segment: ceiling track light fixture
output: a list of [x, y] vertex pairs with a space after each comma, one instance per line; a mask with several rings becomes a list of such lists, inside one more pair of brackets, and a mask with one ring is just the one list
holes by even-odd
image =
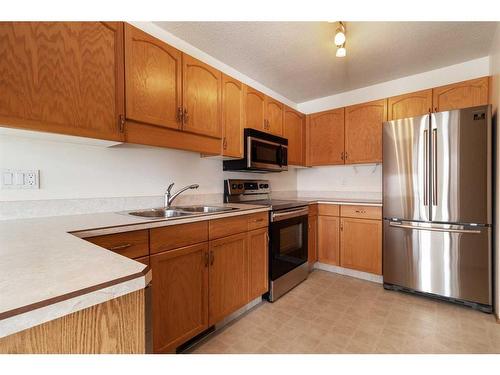
[[334, 42], [337, 48], [336, 55], [338, 57], [345, 57], [346, 55], [346, 50], [345, 46], [346, 42], [346, 28], [343, 22], [339, 21], [337, 26], [334, 37]]

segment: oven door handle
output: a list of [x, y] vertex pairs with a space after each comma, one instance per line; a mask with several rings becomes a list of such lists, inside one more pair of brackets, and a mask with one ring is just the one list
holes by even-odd
[[274, 213], [275, 212], [272, 213], [271, 218], [271, 222], [276, 222], [292, 218], [309, 215], [308, 214], [309, 210], [307, 206], [306, 208], [282, 211]]

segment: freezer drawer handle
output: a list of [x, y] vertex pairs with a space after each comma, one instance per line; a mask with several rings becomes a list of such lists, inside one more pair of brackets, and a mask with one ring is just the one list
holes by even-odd
[[428, 231], [443, 232], [462, 233], [473, 234], [480, 234], [481, 232], [480, 230], [466, 229], [451, 229], [432, 227], [426, 227], [409, 225], [393, 222], [392, 221], [389, 225], [392, 227], [405, 228], [409, 229], [422, 230]]

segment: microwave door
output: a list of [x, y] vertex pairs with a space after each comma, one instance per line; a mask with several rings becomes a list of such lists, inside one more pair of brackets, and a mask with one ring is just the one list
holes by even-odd
[[247, 143], [247, 168], [251, 169], [282, 170], [280, 165], [281, 159], [281, 146], [280, 144], [251, 137], [247, 137]]

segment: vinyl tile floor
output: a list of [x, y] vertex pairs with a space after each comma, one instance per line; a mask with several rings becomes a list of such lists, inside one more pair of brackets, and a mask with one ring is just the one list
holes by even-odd
[[274, 303], [263, 302], [240, 318], [193, 347], [189, 352], [197, 354], [206, 354], [210, 353], [229, 354], [259, 353], [263, 354], [284, 353], [351, 353], [355, 354], [380, 353], [500, 353], [500, 325], [495, 320], [494, 316], [453, 304], [404, 293], [386, 290], [379, 284], [322, 271], [316, 270], [310, 274], [308, 279]]

